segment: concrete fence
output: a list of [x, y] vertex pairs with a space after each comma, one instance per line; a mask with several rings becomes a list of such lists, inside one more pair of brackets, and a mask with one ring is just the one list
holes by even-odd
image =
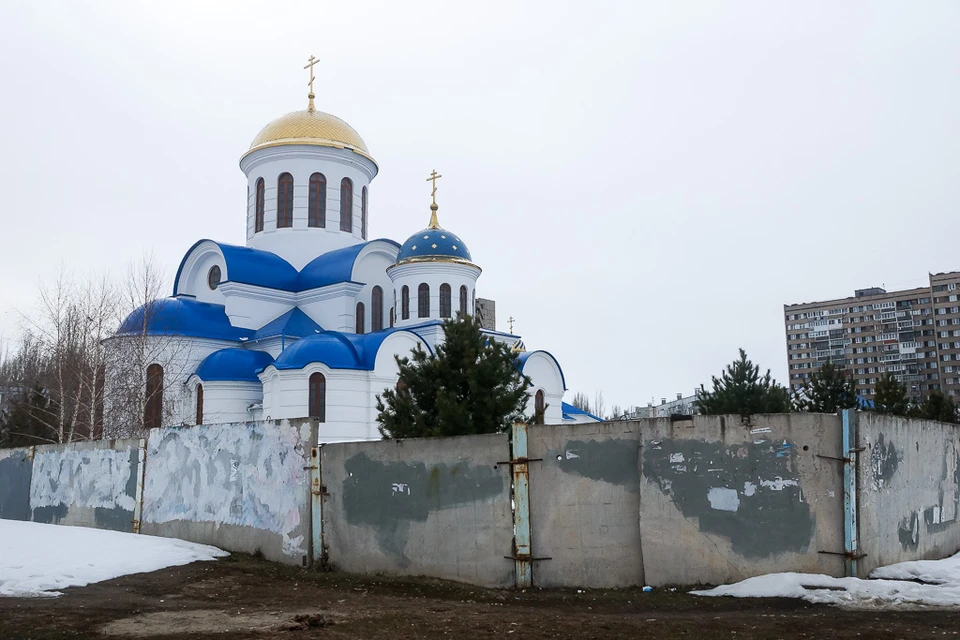
[[515, 426], [511, 434], [316, 445], [318, 425], [311, 421], [275, 421], [158, 429], [145, 440], [110, 441], [0, 451], [0, 517], [173, 536], [237, 551], [262, 552], [268, 559], [293, 564], [324, 563], [350, 572], [437, 576], [484, 586], [605, 587], [729, 582], [768, 572], [795, 571], [866, 576], [874, 567], [906, 560], [944, 557], [960, 550], [960, 431], [953, 425], [846, 411], [843, 417], [806, 413], [753, 416], [703, 416], [557, 426]]

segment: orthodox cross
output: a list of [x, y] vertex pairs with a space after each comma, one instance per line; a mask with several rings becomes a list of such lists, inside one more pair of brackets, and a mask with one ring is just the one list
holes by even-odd
[[304, 67], [304, 69], [309, 69], [310, 76], [308, 81], [309, 91], [308, 98], [309, 100], [308, 111], [314, 111], [314, 101], [315, 95], [313, 89], [313, 84], [315, 79], [313, 66], [320, 61], [313, 55], [311, 55], [308, 62]]
[[513, 333], [513, 327], [515, 320], [511, 315], [508, 320], [509, 324], [509, 330], [512, 335]]
[[433, 205], [436, 205], [436, 200], [435, 195], [437, 191], [436, 184], [436, 180], [443, 176], [437, 173], [435, 168], [427, 179], [427, 181], [433, 182], [432, 187], [431, 195], [433, 200]]

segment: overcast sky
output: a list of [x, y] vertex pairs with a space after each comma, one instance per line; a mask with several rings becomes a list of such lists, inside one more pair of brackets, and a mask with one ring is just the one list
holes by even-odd
[[403, 240], [428, 222], [429, 170], [439, 170], [440, 223], [463, 237], [483, 271], [477, 293], [496, 300], [499, 329], [512, 314], [529, 348], [546, 348], [558, 357], [571, 392], [603, 390], [609, 404], [639, 404], [694, 389], [736, 356], [737, 347], [787, 381], [782, 304], [850, 295], [855, 288], [921, 286], [929, 273], [960, 268], [960, 2], [858, 2], [408, 2], [9, 2], [0, 3], [0, 173], [3, 177], [0, 330], [9, 340], [35, 299], [38, 284], [64, 266], [78, 274], [121, 270], [151, 249], [171, 277], [185, 251], [200, 237], [244, 244], [246, 182], [237, 162], [263, 124], [285, 112], [306, 108], [306, 57], [319, 57], [316, 107], [347, 120], [363, 137], [381, 169], [370, 190], [370, 236]]

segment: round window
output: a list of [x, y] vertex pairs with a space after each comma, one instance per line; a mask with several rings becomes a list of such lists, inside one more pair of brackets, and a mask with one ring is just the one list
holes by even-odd
[[219, 265], [215, 265], [208, 271], [208, 284], [211, 290], [216, 290], [221, 281], [221, 271]]

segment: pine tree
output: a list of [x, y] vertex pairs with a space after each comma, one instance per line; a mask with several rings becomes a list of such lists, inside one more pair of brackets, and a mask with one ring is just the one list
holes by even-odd
[[482, 335], [479, 320], [469, 317], [444, 321], [444, 341], [436, 347], [436, 354], [429, 354], [417, 347], [410, 358], [396, 356], [400, 377], [396, 389], [387, 389], [377, 397], [379, 429], [384, 438], [430, 437], [505, 432], [515, 420], [524, 420], [522, 413], [529, 399], [530, 380], [520, 372], [516, 365], [516, 357], [509, 346]]
[[879, 379], [876, 386], [876, 392], [873, 399], [874, 403], [873, 410], [878, 413], [900, 416], [908, 416], [911, 411], [911, 403], [907, 393], [906, 386], [900, 383], [889, 373], [884, 373]]
[[912, 413], [912, 417], [949, 423], [958, 423], [958, 411], [951, 397], [945, 395], [940, 391], [935, 390], [929, 393]]
[[837, 368], [829, 359], [804, 382], [803, 397], [797, 403], [798, 410], [822, 413], [837, 413], [843, 409], [858, 407], [856, 388], [853, 379], [847, 376], [843, 370]]
[[712, 377], [713, 391], [702, 390], [697, 400], [700, 412], [706, 415], [737, 414], [744, 416], [760, 413], [784, 413], [790, 411], [790, 401], [788, 391], [773, 380], [769, 368], [764, 376], [759, 375], [759, 366], [753, 364], [748, 358], [742, 347], [739, 351], [740, 358], [727, 366], [721, 378]]

